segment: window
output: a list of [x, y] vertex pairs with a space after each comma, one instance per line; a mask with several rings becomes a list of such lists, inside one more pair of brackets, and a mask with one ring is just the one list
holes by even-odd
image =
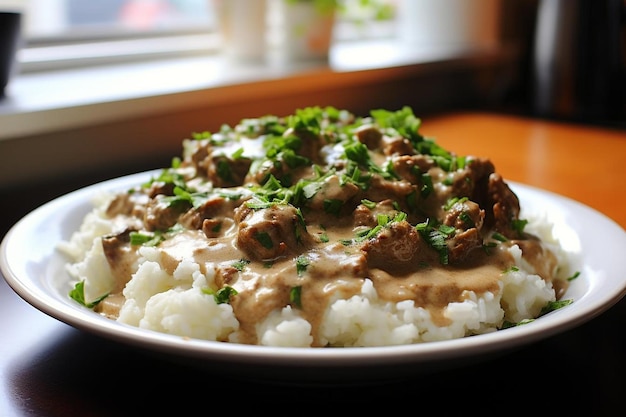
[[27, 72], [91, 64], [109, 63], [196, 52], [205, 52], [215, 46], [215, 40], [210, 38], [215, 31], [216, 23], [210, 7], [210, 0], [110, 0], [96, 1], [74, 0], [0, 0], [0, 7], [15, 8], [24, 12], [23, 27], [24, 41], [19, 56], [21, 72]]
[[205, 0], [114, 0], [96, 1], [74, 0], [24, 0], [27, 17], [26, 33], [28, 38], [34, 41], [72, 39], [88, 39], [153, 34], [158, 32], [205, 31], [209, 30], [213, 24], [209, 1]]
[[[86, 65], [122, 62], [159, 57], [174, 57], [184, 55], [214, 53], [219, 50], [220, 42], [214, 0], [0, 0], [0, 7], [17, 8], [24, 11], [24, 46], [19, 54], [21, 72], [29, 72]], [[389, 36], [393, 31], [392, 22], [396, 0], [341, 0], [344, 7], [337, 25], [336, 37], [347, 40]], [[379, 24], [364, 29], [367, 22], [378, 22]]]

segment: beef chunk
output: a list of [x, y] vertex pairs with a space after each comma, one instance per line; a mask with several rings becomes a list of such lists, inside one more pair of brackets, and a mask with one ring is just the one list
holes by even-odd
[[424, 242], [415, 228], [409, 223], [405, 221], [394, 222], [388, 227], [383, 228], [380, 233], [363, 244], [361, 250], [366, 253], [368, 266], [371, 268], [379, 268], [391, 273], [403, 273], [418, 268], [421, 252], [425, 250], [431, 251]]
[[147, 230], [152, 231], [158, 230], [163, 231], [168, 229], [177, 223], [180, 216], [191, 208], [191, 204], [186, 201], [180, 200], [175, 203], [172, 203], [166, 200], [164, 196], [159, 195], [148, 203], [144, 216], [143, 222]]
[[255, 260], [268, 261], [287, 256], [297, 254], [310, 246], [314, 239], [307, 231], [302, 218], [297, 209], [293, 206], [276, 204], [266, 208], [257, 210], [248, 208], [245, 204], [236, 210], [235, 216], [238, 226], [237, 246], [251, 259]]
[[513, 221], [519, 219], [520, 207], [519, 199], [510, 188], [499, 174], [494, 173], [490, 175], [488, 185], [488, 195], [489, 203], [492, 208], [494, 227], [498, 232], [511, 239], [519, 237], [519, 232], [514, 228]]
[[448, 259], [450, 264], [458, 263], [464, 260], [470, 252], [477, 248], [482, 247], [483, 240], [481, 234], [485, 213], [476, 203], [469, 200], [464, 200], [456, 203], [449, 209], [443, 221], [443, 224], [454, 227], [455, 231], [452, 238], [448, 239], [447, 243], [448, 249]]

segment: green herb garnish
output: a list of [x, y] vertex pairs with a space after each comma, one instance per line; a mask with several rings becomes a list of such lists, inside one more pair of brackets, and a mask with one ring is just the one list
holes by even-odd
[[302, 287], [300, 286], [295, 286], [297, 287], [292, 287], [289, 294], [291, 305], [292, 303], [295, 307], [300, 308], [302, 307], [301, 302], [301, 293]]
[[203, 288], [202, 291], [207, 294], [213, 295], [214, 299], [217, 304], [222, 304], [229, 303], [231, 296], [238, 294], [237, 290], [229, 286], [225, 286], [215, 291], [209, 288]]
[[70, 298], [77, 302], [81, 305], [86, 307], [92, 309], [109, 295], [108, 293], [98, 298], [90, 303], [86, 303], [84, 296], [84, 281], [79, 281], [81, 282], [76, 283], [73, 289], [69, 293]]

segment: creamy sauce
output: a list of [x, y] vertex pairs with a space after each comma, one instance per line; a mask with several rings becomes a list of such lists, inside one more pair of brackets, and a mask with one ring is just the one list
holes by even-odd
[[[171, 275], [182, 260], [193, 259], [204, 273], [215, 277], [214, 290], [228, 286], [238, 291], [229, 301], [240, 324], [238, 339], [241, 343], [257, 344], [256, 326], [272, 311], [291, 305], [312, 325], [313, 346], [321, 346], [318, 330], [330, 301], [360, 293], [364, 280], [370, 278], [381, 300], [392, 302], [410, 300], [429, 311], [436, 324], [447, 325], [443, 310], [449, 303], [463, 301], [468, 291], [498, 294], [502, 274], [515, 264], [506, 248], [518, 244], [525, 259], [544, 280], [551, 281], [562, 294], [566, 281], [556, 279], [557, 259], [536, 237], [521, 233], [514, 227], [520, 207], [517, 198], [495, 172], [489, 160], [479, 159], [454, 169], [444, 166], [430, 155], [417, 152], [410, 141], [388, 135], [369, 121], [353, 131], [355, 136], [338, 144], [306, 132], [298, 135], [304, 143], [296, 154], [308, 160], [307, 165], [291, 169], [284, 160], [262, 159], [260, 149], [268, 148], [261, 134], [253, 147], [254, 139], [237, 135], [237, 129], [219, 135], [221, 148], [208, 141], [186, 142], [182, 165], [178, 170], [188, 183], [212, 196], [207, 202], [193, 205], [187, 202], [171, 205], [164, 196], [173, 196], [173, 186], [156, 179], [149, 189], [135, 189], [136, 197], [121, 193], [110, 206], [110, 216], [127, 217], [126, 229], [103, 239], [106, 255], [117, 283], [115, 289], [96, 310], [115, 319], [124, 300], [122, 290], [136, 267], [138, 246], [129, 244], [129, 231], [151, 234], [182, 225], [176, 232], [168, 232], [159, 246], [162, 267]], [[392, 167], [393, 176], [369, 167], [357, 174], [343, 152], [353, 144], [366, 144], [370, 160], [378, 167]], [[291, 193], [272, 201], [255, 196], [254, 187], [264, 185], [264, 189], [302, 191], [301, 201], [296, 205]], [[258, 159], [229, 161], [228, 157], [244, 145]], [[245, 183], [220, 189], [211, 184], [246, 177]], [[269, 174], [283, 182], [273, 188], [267, 186]], [[299, 287], [300, 303], [296, 303], [290, 295]], [[295, 184], [302, 180], [300, 189], [289, 188], [282, 183]], [[289, 138], [296, 132], [287, 130], [282, 137]], [[276, 200], [293, 198], [285, 204]], [[418, 227], [429, 224], [427, 232]], [[219, 181], [211, 175], [222, 175]], [[505, 239], [494, 239], [494, 233]]]

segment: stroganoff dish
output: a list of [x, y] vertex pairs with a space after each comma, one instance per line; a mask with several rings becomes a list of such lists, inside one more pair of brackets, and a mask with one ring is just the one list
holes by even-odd
[[145, 183], [123, 192], [99, 195], [81, 227], [60, 249], [69, 256], [68, 271], [76, 283], [70, 296], [95, 312], [130, 325], [185, 337], [258, 345], [315, 347], [394, 345], [451, 339], [495, 331], [533, 319], [568, 302], [561, 299], [571, 275], [566, 256], [545, 220], [524, 218], [519, 200], [488, 158], [456, 155], [419, 132], [421, 121], [408, 106], [397, 111], [378, 109], [363, 117], [332, 107], [309, 107], [284, 117], [272, 116], [244, 119], [234, 126], [225, 125], [217, 132], [198, 133], [183, 141], [182, 155]]

